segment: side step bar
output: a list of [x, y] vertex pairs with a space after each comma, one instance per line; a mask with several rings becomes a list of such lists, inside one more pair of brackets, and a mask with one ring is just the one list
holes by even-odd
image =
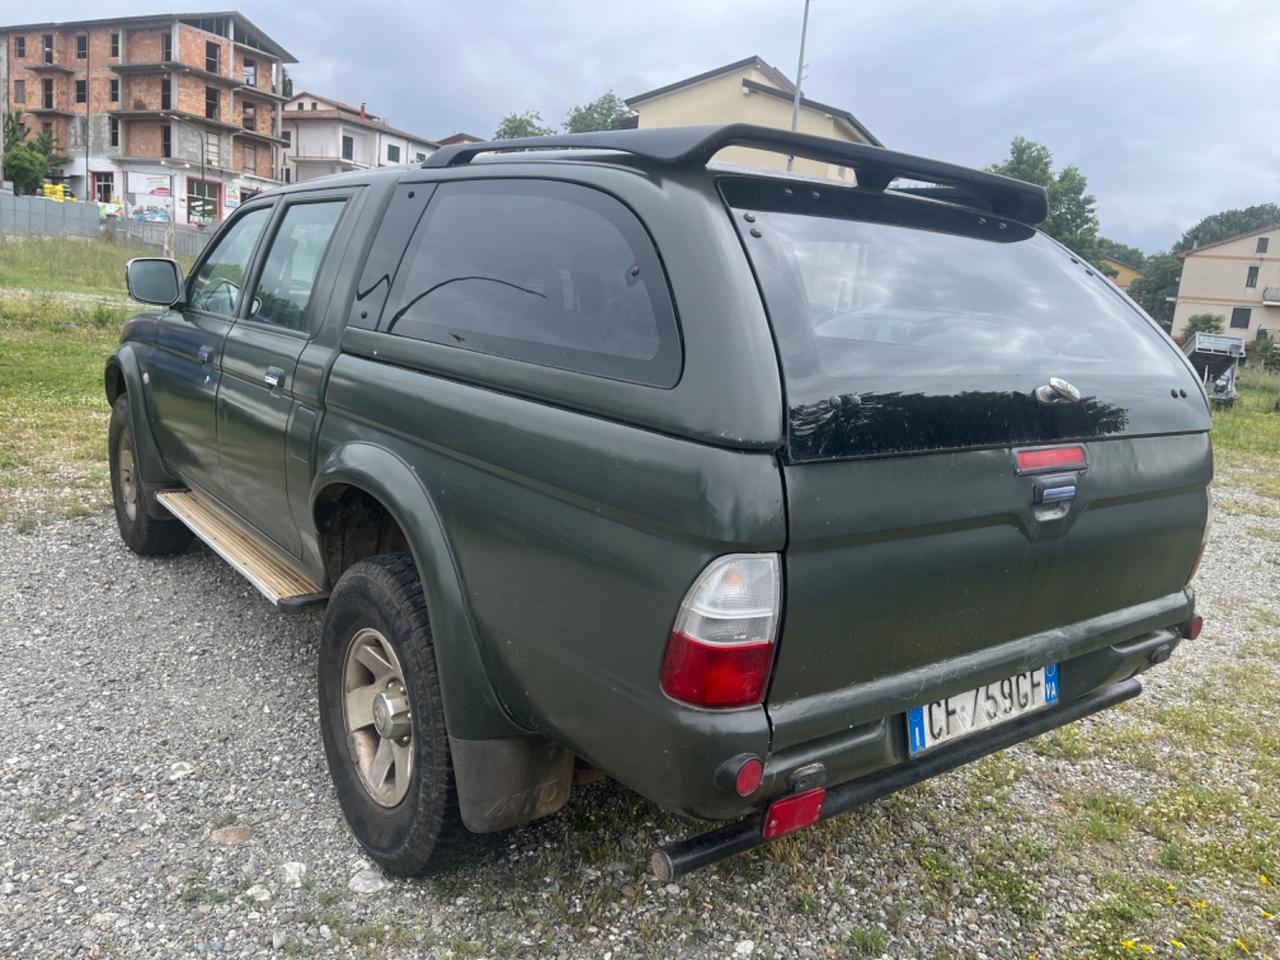
[[[826, 820], [913, 785], [1135, 697], [1142, 691], [1141, 683], [1135, 678], [1115, 683], [1052, 709], [1029, 714], [993, 729], [990, 733], [959, 741], [883, 771], [827, 789], [819, 819]], [[671, 880], [700, 868], [765, 844], [763, 833], [764, 812], [658, 849], [651, 856], [651, 869], [660, 880]]]
[[169, 490], [156, 494], [158, 502], [244, 577], [282, 612], [294, 612], [307, 606], [326, 601], [328, 593], [250, 534], [224, 513], [190, 490]]

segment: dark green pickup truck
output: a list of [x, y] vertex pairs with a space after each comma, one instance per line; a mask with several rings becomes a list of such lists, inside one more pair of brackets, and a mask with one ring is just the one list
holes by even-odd
[[[599, 770], [668, 809], [727, 824], [654, 852], [653, 869], [667, 878], [764, 842], [1138, 694], [1138, 675], [1200, 631], [1190, 586], [1207, 530], [1212, 462], [1206, 396], [1173, 342], [1109, 281], [1031, 226], [1046, 215], [1043, 190], [1001, 177], [875, 148], [745, 125], [612, 132], [442, 148], [419, 167], [382, 168], [296, 184], [247, 201], [221, 227], [185, 281], [171, 260], [133, 260], [127, 272], [132, 295], [159, 308], [130, 319], [106, 370], [115, 508], [126, 544], [145, 555], [181, 550], [197, 534], [285, 611], [327, 602], [318, 673], [321, 729], [337, 793], [354, 834], [384, 869], [408, 875], [455, 861], [476, 838], [558, 811], [581, 776]], [[730, 144], [819, 160], [845, 179], [821, 180], [708, 163]]]

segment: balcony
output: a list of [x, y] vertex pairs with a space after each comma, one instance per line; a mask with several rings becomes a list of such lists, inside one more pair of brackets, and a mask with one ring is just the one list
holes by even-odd
[[27, 66], [27, 69], [35, 73], [56, 73], [71, 74], [76, 72], [72, 67], [62, 64], [50, 62], [38, 62]]
[[1265, 287], [1262, 292], [1262, 303], [1266, 306], [1280, 306], [1280, 287]]
[[[234, 131], [236, 136], [247, 139], [279, 146], [286, 146], [287, 142], [283, 138], [275, 136], [267, 132], [259, 131], [253, 127], [245, 126]], [[268, 126], [264, 122], [263, 126]]]
[[248, 84], [242, 83], [235, 87], [236, 92], [244, 96], [257, 97], [267, 102], [274, 104], [283, 104], [289, 99], [266, 88]]
[[184, 120], [199, 126], [230, 133], [236, 132], [238, 128], [231, 124], [182, 111], [166, 109], [136, 108], [132, 109], [120, 109], [109, 111], [109, 115], [121, 120], [141, 120], [163, 122], [174, 120]]
[[236, 88], [240, 82], [236, 79], [188, 65], [179, 61], [163, 60], [159, 61], [109, 64], [109, 69], [122, 75], [164, 72], [187, 74], [198, 78], [207, 83]]

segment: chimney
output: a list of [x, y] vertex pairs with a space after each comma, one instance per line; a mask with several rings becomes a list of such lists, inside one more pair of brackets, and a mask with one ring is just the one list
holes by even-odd
[[362, 101], [360, 105], [359, 115], [362, 120], [367, 118], [366, 106], [366, 102]]

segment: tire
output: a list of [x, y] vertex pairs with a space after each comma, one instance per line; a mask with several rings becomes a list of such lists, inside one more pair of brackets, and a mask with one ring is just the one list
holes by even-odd
[[[406, 554], [386, 554], [356, 562], [341, 576], [329, 600], [319, 649], [318, 686], [321, 728], [330, 772], [342, 811], [355, 837], [371, 858], [390, 874], [415, 877], [470, 861], [485, 848], [484, 838], [469, 832], [461, 821], [442, 706], [430, 625], [423, 591], [412, 559]], [[369, 690], [386, 690], [383, 719], [408, 707], [408, 744], [397, 732], [406, 728], [366, 721]], [[378, 659], [378, 651], [393, 673], [380, 676], [365, 665]], [[378, 767], [379, 752], [398, 748], [392, 768]], [[360, 728], [348, 731], [347, 710]]]
[[115, 512], [122, 539], [133, 552], [146, 556], [174, 554], [187, 549], [193, 538], [191, 531], [177, 519], [157, 519], [148, 512], [144, 493], [136, 471], [137, 455], [127, 394], [121, 393], [112, 406], [109, 429], [109, 458], [111, 487]]

